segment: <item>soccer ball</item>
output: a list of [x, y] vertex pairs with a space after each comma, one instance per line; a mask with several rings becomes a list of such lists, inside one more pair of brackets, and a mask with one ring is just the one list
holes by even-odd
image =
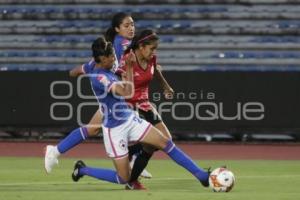
[[235, 179], [234, 175], [231, 171], [224, 167], [219, 167], [221, 168], [216, 168], [216, 169], [212, 171], [209, 177], [209, 184], [213, 191], [216, 192], [229, 192], [233, 187], [235, 183]]

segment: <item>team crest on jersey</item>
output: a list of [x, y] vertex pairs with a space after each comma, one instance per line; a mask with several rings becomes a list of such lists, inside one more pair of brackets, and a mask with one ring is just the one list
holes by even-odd
[[101, 74], [97, 76], [97, 80], [103, 84], [104, 86], [108, 86], [110, 82], [105, 75]]
[[139, 76], [141, 75], [137, 72], [134, 72], [134, 76]]
[[126, 141], [124, 141], [123, 139], [119, 141], [119, 146], [122, 150], [126, 150], [127, 144], [126, 146]]
[[130, 45], [130, 41], [125, 39], [125, 40], [122, 41], [122, 48], [124, 52], [128, 47]]

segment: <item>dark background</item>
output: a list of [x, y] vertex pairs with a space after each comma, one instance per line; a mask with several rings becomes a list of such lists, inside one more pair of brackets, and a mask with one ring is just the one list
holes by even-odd
[[[243, 118], [240, 120], [224, 120], [220, 119], [207, 121], [203, 120], [199, 120], [195, 117], [189, 120], [173, 120], [170, 113], [163, 113], [163, 119], [171, 130], [175, 130], [180, 132], [189, 131], [196, 131], [200, 132], [205, 131], [267, 131], [272, 132], [300, 130], [300, 108], [299, 104], [300, 100], [299, 90], [300, 80], [300, 72], [226, 72], [166, 71], [164, 73], [170, 84], [177, 93], [182, 93], [169, 102], [189, 102], [195, 105], [200, 102], [213, 102], [218, 104], [222, 102], [224, 106], [223, 111], [225, 116], [234, 116], [237, 111], [237, 105], [239, 101], [242, 105], [247, 102], [260, 102], [265, 106], [264, 119], [257, 121], [250, 121]], [[0, 127], [5, 128], [9, 127], [24, 128], [63, 128], [70, 129], [78, 126], [76, 119], [78, 104], [84, 102], [97, 102], [94, 100], [81, 100], [76, 93], [76, 78], [69, 78], [67, 72], [9, 72], [0, 72], [0, 90], [1, 94], [0, 103]], [[51, 119], [50, 114], [50, 109], [51, 103], [60, 102], [71, 103], [73, 106], [73, 116], [70, 120], [58, 121]], [[73, 95], [68, 99], [54, 100], [50, 94], [50, 86], [53, 81], [71, 81], [73, 88]], [[84, 107], [82, 117], [83, 122], [88, 122], [88, 121], [98, 107]], [[190, 112], [189, 107], [183, 106], [177, 106], [175, 110], [176, 115], [181, 117], [188, 116]], [[54, 89], [55, 94], [60, 95], [65, 95], [69, 93], [69, 88], [65, 85], [57, 85]], [[69, 110], [64, 106], [54, 108], [55, 116], [63, 117], [68, 115]], [[150, 98], [159, 96], [157, 92], [161, 92], [158, 82], [153, 80]], [[84, 93], [92, 95], [89, 82], [84, 79], [82, 86]], [[197, 99], [190, 99], [188, 96], [189, 92], [197, 93]], [[158, 106], [166, 100], [162, 97], [160, 101], [151, 101]], [[203, 106], [199, 111], [200, 115], [205, 117], [205, 108]], [[214, 95], [214, 99], [206, 98], [209, 93]], [[171, 106], [166, 106], [163, 108], [171, 108]], [[207, 107], [210, 111], [213, 108]]]

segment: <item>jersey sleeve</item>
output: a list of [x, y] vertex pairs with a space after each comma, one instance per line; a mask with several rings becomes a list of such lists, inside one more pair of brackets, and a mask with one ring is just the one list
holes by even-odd
[[114, 41], [114, 47], [116, 55], [118, 61], [120, 62], [121, 59], [123, 54], [124, 54], [124, 52], [130, 44], [130, 41], [122, 37], [116, 37]]
[[[121, 42], [118, 42], [114, 43], [115, 52], [117, 60], [120, 61], [121, 58], [123, 54], [124, 50], [123, 50]], [[117, 41], [119, 41], [118, 39]]]
[[115, 73], [116, 74], [119, 76], [121, 76], [125, 71], [126, 73], [126, 68], [125, 63], [126, 55], [122, 56], [122, 57], [119, 63], [119, 67], [117, 69]]
[[93, 60], [89, 61], [89, 62], [82, 65], [82, 71], [84, 74], [88, 74], [92, 73], [94, 66], [92, 64]]

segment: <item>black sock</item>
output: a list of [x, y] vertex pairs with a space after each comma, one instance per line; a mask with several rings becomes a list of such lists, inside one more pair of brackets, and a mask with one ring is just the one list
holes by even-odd
[[141, 152], [143, 148], [142, 144], [139, 143], [128, 147], [129, 153], [129, 160], [131, 160], [133, 155], [136, 154], [142, 153]]
[[130, 181], [128, 182], [136, 181], [142, 172], [146, 167], [149, 161], [153, 154], [154, 153], [148, 153], [143, 150], [137, 157], [134, 163], [131, 173]]

